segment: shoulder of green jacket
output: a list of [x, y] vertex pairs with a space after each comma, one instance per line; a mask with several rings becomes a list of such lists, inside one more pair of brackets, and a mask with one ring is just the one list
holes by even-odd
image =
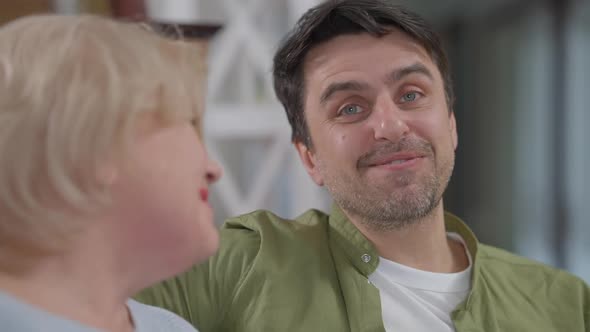
[[273, 228], [296, 231], [300, 227], [316, 226], [321, 223], [327, 222], [328, 215], [320, 210], [310, 209], [293, 219], [289, 219], [278, 216], [272, 212], [267, 210], [258, 210], [231, 218], [227, 219], [222, 228], [222, 233], [229, 231], [240, 230], [257, 232]]
[[[478, 264], [482, 274], [489, 280], [493, 280], [494, 283], [502, 284], [504, 289], [511, 290], [524, 294], [542, 294], [548, 305], [562, 305], [564, 302], [581, 300], [585, 293], [587, 297], [590, 291], [588, 285], [580, 278], [566, 271], [514, 254], [502, 249], [482, 244], [480, 244], [477, 258], [479, 262]], [[585, 306], [590, 305], [588, 297], [585, 302]]]
[[321, 230], [328, 227], [328, 216], [323, 212], [316, 210], [309, 210], [293, 220], [282, 218], [269, 211], [263, 210], [258, 210], [253, 212], [227, 219], [220, 231], [221, 242], [219, 251], [210, 261], [210, 267], [213, 273], [223, 273], [229, 270], [236, 276], [242, 276], [236, 283], [241, 283], [248, 273], [263, 249], [276, 249], [280, 246], [293, 248], [298, 246], [307, 247], [310, 241], [316, 241], [318, 235], [325, 233]]

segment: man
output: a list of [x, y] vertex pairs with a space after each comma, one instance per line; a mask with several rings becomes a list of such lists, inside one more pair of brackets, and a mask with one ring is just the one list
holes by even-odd
[[143, 300], [175, 311], [194, 323], [202, 331], [590, 331], [590, 291], [583, 281], [566, 273], [479, 243], [467, 226], [456, 217], [444, 212], [442, 198], [453, 169], [457, 135], [455, 119], [452, 109], [453, 93], [446, 57], [437, 36], [421, 18], [384, 0], [342, 0], [323, 3], [307, 12], [281, 46], [274, 58], [274, 79], [277, 96], [284, 106], [293, 131], [293, 142], [307, 171], [316, 183], [327, 187], [336, 202], [330, 215], [311, 210], [292, 221], [284, 220], [267, 211], [258, 211], [228, 220], [221, 231], [221, 250], [209, 262], [144, 293]]

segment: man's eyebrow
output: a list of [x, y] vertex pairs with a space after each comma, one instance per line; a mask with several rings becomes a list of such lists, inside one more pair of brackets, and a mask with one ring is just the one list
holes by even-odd
[[388, 75], [386, 79], [388, 83], [393, 83], [398, 81], [411, 74], [417, 73], [426, 76], [432, 80], [434, 79], [434, 77], [430, 70], [426, 66], [421, 63], [414, 63], [414, 64], [394, 70]]
[[[369, 85], [367, 83], [353, 80], [350, 81], [336, 82], [330, 84], [322, 93], [320, 97], [320, 103], [324, 104], [336, 93], [342, 91], [361, 91], [369, 89]], [[386, 79], [388, 83], [396, 82], [411, 74], [419, 73], [431, 79], [434, 79], [433, 75], [429, 69], [424, 65], [420, 63], [416, 63], [411, 65], [394, 70], [388, 74]]]
[[358, 81], [345, 81], [343, 82], [336, 82], [332, 83], [325, 89], [321, 95], [320, 100], [320, 104], [324, 104], [336, 93], [342, 91], [358, 91], [367, 90], [370, 86], [366, 83]]

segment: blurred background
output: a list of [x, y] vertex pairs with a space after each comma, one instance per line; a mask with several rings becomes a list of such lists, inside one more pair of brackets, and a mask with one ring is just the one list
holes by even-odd
[[[441, 34], [452, 64], [457, 100], [454, 108], [458, 122], [460, 140], [454, 176], [445, 197], [446, 209], [462, 217], [474, 230], [480, 240], [572, 272], [590, 282], [590, 176], [590, 149], [586, 144], [590, 139], [590, 113], [586, 110], [590, 97], [590, 0], [401, 0], [395, 1], [425, 16]], [[0, 23], [28, 14], [41, 12], [78, 13], [84, 12], [140, 19], [146, 17], [162, 21], [203, 26], [222, 25], [222, 29], [210, 38], [207, 112], [205, 120], [205, 134], [210, 151], [225, 167], [225, 176], [214, 190], [213, 203], [219, 225], [227, 217], [261, 208], [270, 209], [285, 217], [294, 217], [309, 208], [329, 210], [331, 202], [326, 192], [313, 184], [301, 166], [289, 142], [290, 129], [282, 108], [274, 98], [271, 81], [271, 60], [277, 44], [303, 12], [322, 0], [89, 0], [0, 0]]]

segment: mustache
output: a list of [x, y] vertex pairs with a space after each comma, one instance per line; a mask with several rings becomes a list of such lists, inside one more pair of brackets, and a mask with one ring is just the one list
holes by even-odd
[[426, 157], [430, 157], [434, 154], [431, 144], [424, 140], [419, 138], [404, 138], [396, 142], [392, 142], [382, 143], [360, 157], [357, 162], [357, 167], [367, 167], [373, 164], [378, 160], [389, 155], [397, 153], [414, 153], [422, 155]]

